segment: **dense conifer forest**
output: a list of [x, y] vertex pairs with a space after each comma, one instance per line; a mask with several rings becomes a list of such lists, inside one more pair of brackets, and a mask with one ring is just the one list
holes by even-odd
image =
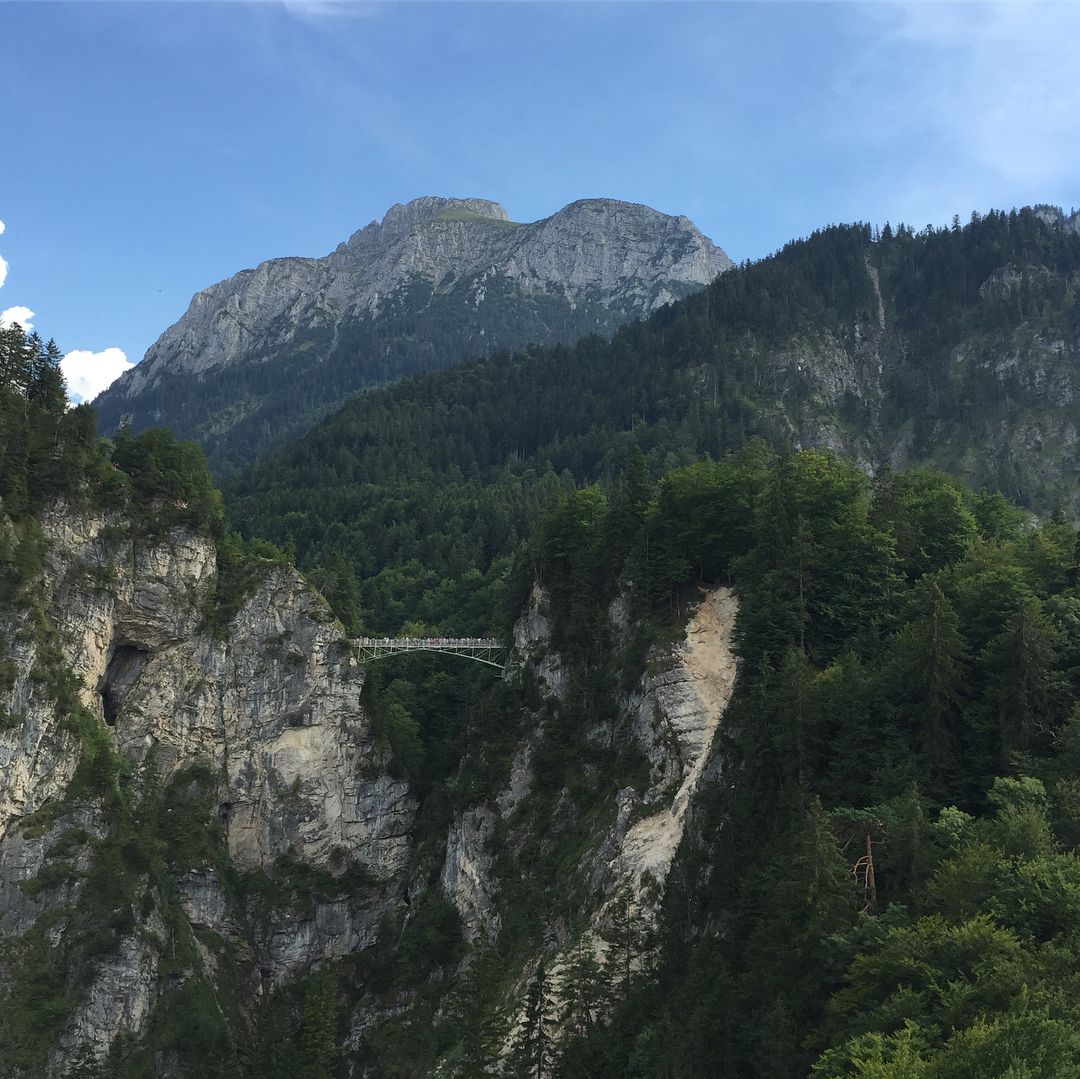
[[[570, 687], [562, 707], [543, 702], [523, 675], [504, 682], [405, 665], [364, 687], [373, 726], [418, 796], [417, 848], [435, 846], [453, 814], [492, 799], [508, 780], [515, 744], [536, 726], [532, 789], [495, 859], [501, 931], [490, 944], [467, 944], [455, 913], [433, 888], [379, 944], [269, 996], [255, 1021], [229, 1014], [193, 979], [137, 1045], [118, 1043], [107, 1062], [84, 1060], [70, 1075], [148, 1077], [162, 1051], [187, 1075], [331, 1077], [359, 1065], [381, 1076], [733, 1077], [1066, 1079], [1080, 1072], [1080, 781], [1080, 550], [1065, 488], [1011, 460], [1006, 478], [967, 468], [976, 485], [929, 467], [867, 469], [825, 450], [798, 450], [777, 399], [799, 385], [770, 372], [761, 355], [827, 337], [856, 356], [870, 326], [884, 333], [888, 395], [873, 423], [906, 429], [911, 460], [935, 459], [940, 423], [957, 430], [940, 465], [958, 461], [1004, 419], [1036, 409], [1038, 398], [980, 362], [953, 363], [957, 346], [983, 358], [1022, 329], [1076, 346], [1080, 243], [1025, 211], [937, 231], [829, 229], [606, 341], [512, 354], [359, 397], [305, 439], [229, 486], [227, 506], [249, 539], [233, 535], [198, 448], [157, 431], [99, 439], [89, 407], [66, 410], [56, 349], [11, 329], [0, 340], [0, 556], [4, 611], [33, 609], [42, 564], [34, 514], [59, 504], [118, 512], [148, 538], [176, 525], [216, 537], [220, 566], [207, 626], [224, 626], [259, 568], [294, 557], [352, 631], [508, 632], [535, 583], [541, 584]], [[615, 793], [648, 784], [611, 704], [652, 653], [678, 636], [703, 587], [727, 583], [738, 595], [736, 687], [650, 940], [629, 910], [613, 924], [604, 966], [582, 947], [557, 985], [547, 977], [543, 955], [582, 931], [583, 897], [571, 869]], [[113, 823], [80, 903], [85, 933], [60, 956], [43, 926], [21, 940], [22, 972], [0, 1021], [14, 1073], [43, 1059], [74, 986], [135, 919], [136, 879], [157, 880], [164, 898], [180, 873], [212, 864], [229, 873], [206, 777], [194, 774], [162, 791], [160, 776], [133, 773], [63, 679], [54, 650], [48, 675], [86, 749], [78, 796], [104, 799]], [[273, 879], [234, 881], [248, 903], [304, 903], [370, 882], [281, 865]], [[527, 955], [540, 953], [525, 986], [525, 1017], [511, 1039], [503, 1013]], [[384, 1015], [343, 1047], [345, 1015], [362, 1004]], [[633, 634], [615, 648], [608, 627], [612, 601], [624, 600]], [[904, 356], [889, 354], [879, 302], [898, 329]], [[865, 403], [853, 398], [842, 422], [864, 437]], [[1006, 265], [1025, 268], [1008, 288], [986, 287]]]
[[[628, 479], [609, 507], [592, 488], [565, 497], [541, 524], [535, 547], [563, 625], [597, 626], [616, 579], [635, 581], [635, 595], [659, 620], [692, 582], [731, 579], [739, 595], [738, 646], [742, 667], [719, 749], [728, 782], [710, 785], [668, 893], [661, 964], [620, 996], [614, 1019], [563, 1049], [558, 1076], [1068, 1076], [1080, 1066], [1075, 1007], [1075, 914], [1080, 893], [1076, 822], [1080, 635], [1076, 529], [1059, 518], [1039, 526], [998, 495], [975, 495], [956, 480], [927, 470], [882, 476], [872, 484], [849, 464], [816, 452], [777, 457], [753, 446], [720, 464], [708, 460], [674, 471], [633, 512]], [[613, 534], [635, 536], [620, 573], [608, 557]], [[578, 643], [596, 658], [596, 638]]]
[[[230, 511], [241, 531], [295, 547], [296, 555], [350, 619], [360, 595], [365, 628], [391, 633], [408, 621], [447, 631], [481, 632], [509, 567], [510, 556], [554, 491], [599, 481], [608, 493], [634, 445], [641, 447], [654, 476], [707, 455], [719, 459], [757, 435], [774, 447], [816, 445], [845, 451], [868, 469], [924, 464], [961, 474], [977, 489], [997, 490], [1043, 513], [1077, 501], [1072, 475], [1071, 357], [1080, 347], [1080, 306], [1076, 301], [1080, 235], [1052, 227], [1030, 209], [987, 215], [948, 229], [833, 227], [787, 246], [774, 257], [722, 274], [707, 290], [617, 333], [611, 342], [594, 336], [571, 348], [531, 349], [361, 395], [292, 446], [225, 484]], [[1027, 447], [1013, 435], [1032, 431]]]

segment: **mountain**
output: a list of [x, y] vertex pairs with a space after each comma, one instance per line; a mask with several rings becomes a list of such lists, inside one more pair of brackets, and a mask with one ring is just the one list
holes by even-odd
[[353, 399], [302, 439], [226, 484], [230, 513], [243, 531], [296, 545], [298, 564], [317, 574], [331, 596], [333, 569], [342, 560], [362, 581], [366, 625], [388, 632], [415, 618], [450, 629], [476, 624], [507, 574], [510, 557], [545, 503], [558, 490], [598, 481], [609, 493], [634, 446], [642, 448], [655, 475], [707, 453], [718, 458], [757, 437], [776, 448], [821, 448], [847, 455], [866, 472], [930, 465], [962, 476], [976, 489], [1001, 492], [1035, 512], [1080, 511], [1077, 457], [1080, 436], [1080, 243], [1075, 216], [1040, 207], [973, 218], [966, 226], [917, 232], [860, 225], [830, 227], [760, 262], [721, 274], [707, 289], [618, 332], [610, 342], [590, 338], [573, 347], [529, 350], [417, 378]]
[[[563, 589], [549, 595], [540, 584], [523, 594], [501, 672], [429, 654], [368, 663], [324, 602], [281, 553], [259, 542], [244, 549], [227, 531], [198, 449], [158, 430], [97, 441], [88, 406], [67, 412], [55, 356], [14, 328], [0, 337], [0, 456], [11, 465], [0, 477], [0, 1057], [4, 1079], [336, 1076], [347, 1061], [350, 1076], [424, 1075], [446, 1051], [435, 1012], [478, 1006], [488, 1014], [483, 1052], [514, 1053], [513, 1019], [542, 950], [533, 939], [537, 919], [558, 910], [572, 883], [578, 915], [597, 947], [641, 949], [636, 937], [613, 943], [629, 908], [651, 923], [735, 679], [732, 633], [738, 604], [726, 586], [704, 592], [672, 627], [673, 640], [648, 658], [638, 649], [602, 676], [604, 702], [581, 739], [573, 624], [561, 611]], [[517, 941], [477, 984], [483, 940]], [[460, 1051], [455, 1073], [475, 1077], [473, 1045]], [[626, 610], [617, 631], [629, 641], [640, 613]], [[571, 767], [578, 792], [557, 797]], [[564, 946], [557, 962], [573, 970], [574, 953]], [[402, 1022], [417, 1030], [396, 1048]], [[493, 850], [496, 829], [513, 837]], [[464, 960], [475, 957], [469, 990]]]
[[705, 458], [650, 481], [642, 452], [633, 453], [608, 499], [595, 485], [557, 495], [520, 551], [502, 671], [428, 653], [379, 658], [352, 639], [282, 552], [229, 535], [198, 449], [159, 430], [96, 440], [89, 408], [66, 411], [57, 353], [13, 330], [0, 337], [0, 979], [0, 1075], [7, 1079], [514, 1079], [915, 1076], [1067, 1079], [1080, 1071], [1077, 916], [1080, 911], [1080, 616], [1077, 529], [1059, 518], [1036, 528], [1008, 502], [923, 470], [870, 480], [852, 463], [819, 451], [774, 455], [757, 442], [719, 462]]
[[[285, 504], [302, 469], [339, 471], [343, 502], [322, 506], [330, 481], [309, 496], [325, 520], [295, 508], [281, 525], [325, 546], [310, 576], [327, 582], [334, 607], [355, 626], [397, 619], [409, 647], [441, 648], [422, 620], [465, 618], [506, 646], [501, 671], [429, 651], [385, 657], [352, 635], [281, 548], [231, 534], [199, 449], [161, 429], [97, 438], [92, 408], [67, 409], [57, 349], [13, 327], [0, 333], [0, 1069], [5, 1079], [386, 1079], [581, 1079], [758, 1077], [1070, 1077], [1080, 1073], [1077, 916], [1080, 912], [1080, 542], [1061, 514], [1039, 523], [1004, 498], [927, 469], [878, 473], [823, 450], [769, 449], [745, 401], [679, 409], [775, 389], [749, 365], [721, 387], [695, 370], [697, 361], [798, 340], [796, 369], [825, 339], [842, 358], [886, 312], [909, 343], [977, 351], [1037, 329], [1065, 341], [1075, 323], [1076, 236], [1028, 211], [922, 236], [832, 228], [767, 265], [603, 341], [520, 354], [407, 381], [365, 397], [321, 430], [322, 443], [280, 474]], [[358, 597], [352, 543], [380, 570]], [[694, 440], [706, 438], [735, 452], [694, 458]], [[369, 592], [402, 608], [364, 609]], [[331, 520], [350, 500], [368, 513]], [[919, 386], [897, 362], [901, 390]]]
[[502, 206], [485, 200], [424, 197], [391, 209], [324, 258], [277, 258], [198, 292], [185, 315], [153, 345], [142, 360], [95, 401], [104, 431], [130, 416], [134, 430], [160, 424], [203, 444], [215, 469], [228, 472], [303, 431], [359, 389], [530, 343], [571, 342], [589, 333], [606, 334], [704, 286], [732, 262], [685, 217], [670, 217], [644, 206], [603, 199], [579, 200], [546, 219], [527, 224], [511, 222]]

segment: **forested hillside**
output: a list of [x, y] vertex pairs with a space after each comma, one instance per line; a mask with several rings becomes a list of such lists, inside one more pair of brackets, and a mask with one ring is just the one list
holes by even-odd
[[606, 334], [706, 285], [732, 262], [685, 217], [670, 217], [644, 206], [605, 199], [583, 199], [538, 222], [511, 222], [502, 207], [486, 200], [423, 197], [391, 209], [322, 259], [277, 258], [198, 292], [185, 315], [162, 335], [141, 361], [95, 400], [104, 433], [113, 433], [126, 416], [135, 432], [157, 424], [200, 442], [219, 476], [244, 466], [299, 435], [361, 389], [386, 384], [412, 373], [441, 369], [530, 343], [571, 343], [587, 332]]
[[[0, 709], [0, 1075], [66, 1077], [585, 1079], [1071, 1078], [1080, 1072], [1080, 940], [1080, 542], [1066, 512], [1029, 512], [1072, 497], [1066, 465], [1030, 467], [1027, 506], [927, 467], [866, 469], [828, 450], [798, 450], [796, 420], [866, 440], [930, 424], [903, 452], [948, 455], [993, 431], [1049, 422], [1033, 403], [1048, 384], [997, 358], [1024, 336], [1061, 380], [1076, 343], [1077, 238], [1027, 211], [924, 235], [835, 228], [719, 280], [707, 293], [604, 342], [517, 354], [359, 398], [300, 446], [261, 467], [230, 497], [240, 520], [280, 543], [231, 536], [199, 450], [159, 431], [98, 439], [90, 409], [66, 410], [55, 350], [12, 329], [0, 341]], [[294, 555], [352, 630], [497, 632], [514, 644], [503, 676], [416, 657], [364, 668], [337, 620], [287, 562]], [[885, 356], [878, 404], [825, 427], [827, 372]], [[798, 398], [789, 384], [810, 351], [842, 358]], [[999, 295], [1007, 266], [1045, 266]], [[1057, 419], [1073, 419], [1060, 381]], [[791, 354], [790, 370], [762, 360]]]
[[772, 258], [722, 274], [708, 289], [618, 333], [612, 342], [589, 337], [573, 348], [531, 349], [357, 397], [308, 436], [229, 483], [226, 492], [233, 518], [245, 532], [295, 544], [298, 559], [332, 594], [354, 593], [350, 573], [362, 583], [365, 627], [384, 632], [418, 619], [436, 628], [480, 631], [490, 605], [470, 606], [476, 590], [498, 591], [512, 552], [552, 490], [598, 480], [609, 490], [632, 446], [641, 446], [654, 475], [708, 454], [718, 458], [757, 435], [774, 447], [818, 447], [842, 452], [868, 470], [927, 464], [961, 475], [977, 489], [998, 490], [1035, 511], [1080, 507], [1077, 466], [1080, 237], [1058, 213], [1044, 208], [986, 215], [945, 230], [836, 226], [789, 245]]
[[[775, 459], [754, 448], [721, 464], [704, 461], [667, 475], [628, 533], [628, 485], [609, 507], [591, 490], [568, 496], [541, 527], [534, 551], [562, 625], [578, 626], [595, 662], [612, 579], [633, 580], [636, 597], [657, 612], [676, 603], [683, 582], [731, 577], [739, 597], [739, 680], [714, 751], [722, 780], [705, 787], [665, 895], [663, 945], [655, 972], [636, 975], [610, 1026], [600, 1024], [563, 1048], [558, 1076], [982, 1077], [1075, 1075], [1080, 1064], [1076, 1006], [1080, 880], [1077, 779], [1080, 612], [1076, 529], [1058, 518], [1037, 529], [1001, 497], [974, 495], [955, 479], [921, 471], [885, 476], [872, 485], [850, 465], [813, 452]], [[635, 536], [621, 572], [611, 562], [626, 535]]]

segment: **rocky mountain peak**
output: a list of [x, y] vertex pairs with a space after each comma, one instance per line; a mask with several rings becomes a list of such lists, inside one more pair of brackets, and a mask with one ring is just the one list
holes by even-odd
[[510, 218], [505, 209], [494, 201], [476, 198], [452, 198], [433, 196], [422, 196], [403, 204], [394, 204], [386, 213], [381, 221], [375, 221], [351, 236], [347, 246], [351, 248], [358, 245], [365, 246], [373, 241], [384, 244], [394, 241], [417, 227], [435, 221], [452, 221], [471, 222], [486, 221], [509, 222]]
[[383, 219], [383, 229], [407, 227], [434, 219], [456, 219], [483, 218], [500, 221], [510, 221], [507, 211], [499, 204], [490, 200], [474, 198], [447, 198], [432, 196], [424, 196], [403, 204], [396, 204], [388, 210]]
[[1048, 204], [1038, 204], [1033, 207], [1035, 215], [1047, 225], [1053, 228], [1058, 228], [1080, 234], [1080, 211], [1074, 210], [1067, 215], [1060, 206]]
[[[601, 198], [582, 199], [541, 220], [516, 224], [500, 204], [486, 199], [425, 196], [393, 207], [324, 258], [278, 258], [198, 292], [184, 316], [162, 334], [143, 360], [94, 402], [106, 433], [130, 415], [135, 429], [158, 424], [201, 442], [216, 466], [237, 467], [307, 428], [365, 386], [531, 344], [570, 343], [589, 333], [608, 333], [706, 285], [732, 261], [686, 217], [666, 215], [647, 206]], [[233, 443], [220, 457], [215, 447], [224, 440]]]

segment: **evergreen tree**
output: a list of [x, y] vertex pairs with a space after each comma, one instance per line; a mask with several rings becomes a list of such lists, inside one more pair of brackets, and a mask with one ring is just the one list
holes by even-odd
[[959, 618], [940, 587], [935, 581], [930, 586], [923, 613], [905, 629], [898, 643], [899, 672], [902, 683], [897, 689], [910, 700], [910, 717], [930, 788], [936, 793], [941, 792], [952, 775], [958, 745], [960, 717], [968, 674], [965, 642], [959, 627]]
[[338, 1011], [336, 979], [330, 969], [324, 969], [311, 976], [304, 994], [303, 1019], [300, 1037], [305, 1079], [335, 1079], [340, 1061], [340, 1053], [337, 1037]]
[[541, 958], [527, 984], [523, 1017], [512, 1047], [511, 1058], [515, 1074], [525, 1079], [546, 1079], [555, 1059], [555, 1048], [552, 1037], [552, 1030], [557, 1018], [557, 999], [545, 958]]
[[612, 992], [625, 999], [629, 996], [635, 980], [646, 973], [654, 940], [654, 934], [643, 912], [632, 903], [630, 896], [624, 892], [611, 903], [609, 920], [601, 935], [606, 947], [603, 964], [604, 974]]
[[500, 983], [501, 965], [493, 948], [484, 941], [474, 947], [464, 979], [456, 994], [453, 1011], [453, 1021], [461, 1036], [460, 1049], [456, 1071], [464, 1079], [484, 1079], [498, 1074], [506, 1032], [506, 1023], [502, 1012], [504, 1005], [497, 992]]
[[1047, 740], [1061, 721], [1062, 679], [1055, 666], [1058, 637], [1036, 600], [1027, 600], [1021, 604], [1006, 629], [990, 646], [985, 662], [991, 672], [990, 699], [999, 727], [1003, 762], [1009, 762], [1014, 753], [1032, 748], [1038, 740]]
[[610, 1004], [610, 985], [589, 937], [583, 934], [568, 951], [565, 964], [561, 972], [559, 991], [559, 1025], [563, 1038], [589, 1038], [605, 1020]]

